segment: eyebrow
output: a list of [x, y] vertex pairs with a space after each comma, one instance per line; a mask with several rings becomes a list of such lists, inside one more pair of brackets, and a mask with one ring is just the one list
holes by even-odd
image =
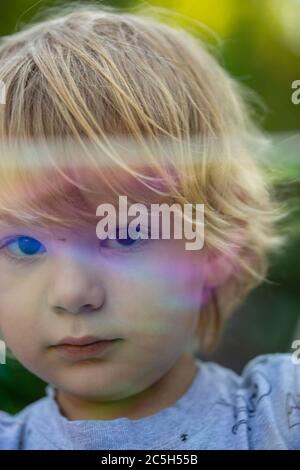
[[5, 216], [1, 221], [1, 214], [0, 217], [0, 230], [25, 231], [29, 231], [33, 232], [36, 231], [42, 233], [42, 234], [51, 233], [51, 229], [48, 228], [43, 225], [41, 225], [36, 219], [33, 223], [29, 221], [27, 222], [26, 222], [17, 218], [11, 217], [10, 216], [8, 220]]
[[22, 232], [24, 230], [25, 233], [27, 231], [32, 234], [28, 236], [32, 237], [31, 236], [35, 237], [35, 231], [37, 237], [41, 236], [43, 237], [50, 236], [51, 239], [56, 239], [57, 241], [66, 242], [67, 239], [64, 237], [56, 237], [53, 231], [48, 229], [44, 227], [38, 226], [38, 224], [36, 223], [32, 225], [31, 224], [27, 224], [21, 221], [20, 223], [19, 221], [14, 225], [13, 223], [0, 221], [0, 232], [1, 234], [1, 230], [10, 231], [10, 230], [14, 232], [18, 231]]
[[0, 212], [0, 228], [3, 227], [7, 227], [18, 226], [26, 228], [34, 226], [35, 227], [41, 226], [37, 220], [33, 221], [35, 222], [29, 222], [31, 221], [26, 222], [22, 220], [15, 216], [4, 214]]

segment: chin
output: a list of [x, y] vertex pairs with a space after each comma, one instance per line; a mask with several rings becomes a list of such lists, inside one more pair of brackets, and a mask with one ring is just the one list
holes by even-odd
[[[120, 374], [112, 371], [112, 366], [109, 372], [109, 365], [104, 371], [104, 367], [95, 366], [95, 363], [89, 365], [88, 361], [85, 361], [84, 367], [72, 368], [71, 370], [63, 371], [60, 377], [53, 378], [51, 381], [57, 388], [77, 397], [83, 399], [93, 401], [102, 401], [117, 400], [125, 397], [129, 394], [128, 390], [128, 386], [124, 385], [124, 380], [120, 379]], [[83, 360], [81, 365], [83, 367]]]

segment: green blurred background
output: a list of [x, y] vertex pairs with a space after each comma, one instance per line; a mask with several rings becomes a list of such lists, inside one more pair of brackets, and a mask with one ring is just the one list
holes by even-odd
[[[153, 5], [169, 9], [171, 19], [176, 16], [178, 22], [209, 43], [216, 52], [219, 61], [238, 80], [255, 91], [265, 104], [262, 116], [262, 126], [272, 137], [276, 144], [271, 158], [272, 172], [275, 176], [277, 193], [281, 197], [288, 198], [294, 210], [288, 221], [290, 240], [286, 250], [272, 260], [268, 277], [274, 283], [262, 285], [250, 294], [243, 306], [237, 310], [227, 324], [218, 347], [213, 353], [202, 358], [216, 361], [239, 372], [250, 358], [262, 353], [291, 351], [292, 339], [300, 339], [300, 255], [300, 213], [298, 209], [300, 198], [300, 138], [293, 137], [299, 132], [300, 120], [300, 106], [292, 103], [292, 82], [300, 79], [300, 0], [167, 0], [143, 2], [147, 6]], [[44, 395], [45, 384], [27, 371], [17, 362], [7, 358], [6, 364], [0, 366], [0, 409], [15, 413], [29, 403]], [[0, 35], [6, 35], [15, 32], [46, 7], [63, 4], [67, 2], [20, 0], [13, 0], [9, 2], [1, 2]], [[115, 6], [124, 10], [134, 9], [140, 2], [130, 1], [92, 2]], [[198, 26], [194, 20], [201, 22]]]

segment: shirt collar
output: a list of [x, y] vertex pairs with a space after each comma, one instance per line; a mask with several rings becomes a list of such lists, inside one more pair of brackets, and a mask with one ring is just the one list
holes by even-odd
[[[70, 420], [62, 415], [55, 397], [56, 393], [55, 387], [49, 384], [46, 388], [46, 396], [43, 401], [43, 410], [38, 413], [36, 417], [39, 421], [39, 430], [60, 448], [67, 449], [85, 450], [102, 449], [110, 450], [117, 449], [155, 449], [168, 448], [168, 445], [179, 445], [182, 441], [181, 435], [188, 431], [188, 425], [191, 420], [191, 415], [195, 414], [194, 407], [198, 406], [200, 411], [207, 397], [201, 397], [206, 377], [204, 363], [200, 359], [196, 359], [197, 371], [192, 383], [184, 394], [171, 406], [163, 409], [152, 415], [135, 420], [124, 417], [111, 420]], [[197, 421], [200, 415], [197, 414]]]

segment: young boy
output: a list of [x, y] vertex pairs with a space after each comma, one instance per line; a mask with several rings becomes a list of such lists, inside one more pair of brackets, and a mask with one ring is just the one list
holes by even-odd
[[[0, 158], [0, 333], [15, 357], [29, 370], [47, 382], [46, 395], [14, 416], [0, 412], [0, 449], [300, 449], [300, 368], [288, 353], [259, 356], [248, 363], [240, 376], [216, 363], [199, 360], [196, 353], [214, 345], [224, 320], [267, 273], [267, 254], [281, 245], [281, 237], [276, 233], [275, 223], [281, 216], [281, 208], [271, 199], [271, 188], [248, 146], [248, 137], [259, 134], [250, 119], [238, 86], [196, 40], [187, 33], [140, 14], [127, 14], [96, 7], [78, 7], [4, 38], [0, 50], [0, 77], [5, 87], [5, 104], [1, 106], [0, 132], [3, 143]], [[136, 239], [128, 234], [128, 225], [117, 225], [117, 238], [96, 236], [96, 209], [99, 204], [116, 203], [116, 195], [127, 195], [130, 202], [149, 203], [205, 204], [205, 238], [202, 250], [186, 250], [184, 237]], [[116, 152], [111, 142], [121, 137], [138, 143], [129, 151]], [[174, 152], [164, 144], [169, 140], [176, 143]], [[151, 152], [151, 141], [159, 147]]]

